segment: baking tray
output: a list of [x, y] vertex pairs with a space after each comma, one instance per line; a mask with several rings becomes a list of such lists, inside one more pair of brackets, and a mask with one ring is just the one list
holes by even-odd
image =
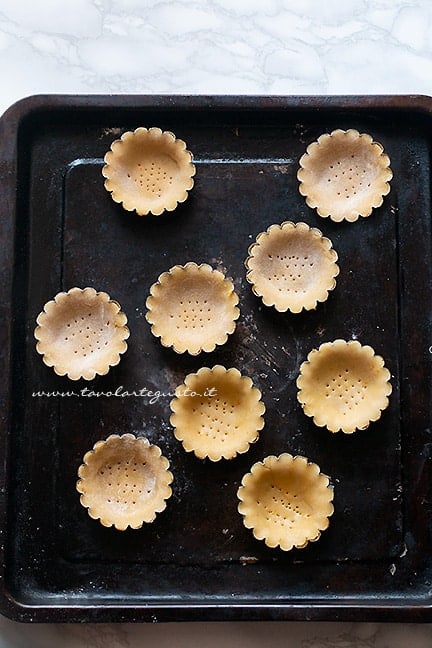
[[[267, 97], [35, 96], [17, 103], [0, 121], [2, 311], [0, 445], [2, 455], [0, 505], [1, 552], [0, 611], [21, 621], [142, 621], [191, 620], [432, 620], [431, 497], [431, 255], [430, 156], [432, 99], [424, 97]], [[212, 464], [185, 453], [174, 438], [169, 423], [169, 396], [153, 402], [141, 397], [37, 396], [36, 392], [63, 392], [91, 388], [94, 392], [147, 390], [171, 392], [187, 373], [217, 363], [240, 368], [262, 391], [267, 410], [265, 429], [250, 451], [234, 460]], [[319, 542], [288, 553], [269, 549], [245, 528], [236, 509], [239, 480], [256, 460], [286, 451], [307, 456], [330, 475], [335, 489], [335, 514]], [[107, 529], [89, 518], [75, 491], [76, 472], [84, 453], [100, 438], [127, 431], [142, 435], [159, 444], [170, 460], [175, 477], [173, 497], [154, 523], [136, 531]], [[295, 380], [301, 363], [313, 347], [335, 338], [358, 339], [383, 355], [392, 375], [393, 395], [379, 422], [354, 435], [332, 434], [314, 426], [297, 404]], [[107, 376], [77, 384], [56, 376], [36, 354], [33, 333], [37, 313], [58, 291], [75, 286], [95, 286], [120, 302], [129, 319], [131, 334], [128, 352]], [[240, 296], [241, 316], [235, 333], [224, 347], [198, 357], [178, 356], [153, 337], [143, 315], [149, 287], [163, 270], [190, 260], [209, 263], [231, 275]], [[389, 154], [394, 175], [389, 195], [371, 217], [350, 225], [319, 218], [299, 194], [296, 176], [300, 156], [317, 136], [338, 127], [371, 133]], [[319, 228], [331, 238], [339, 254], [341, 271], [336, 291], [314, 311], [298, 315], [282, 314], [261, 305], [245, 280], [244, 261], [249, 243], [272, 223], [299, 219]], [[174, 212], [160, 217], [139, 218], [116, 205], [102, 186], [102, 157], [121, 132], [142, 125], [171, 130], [193, 151], [197, 167], [196, 184], [188, 200]]]

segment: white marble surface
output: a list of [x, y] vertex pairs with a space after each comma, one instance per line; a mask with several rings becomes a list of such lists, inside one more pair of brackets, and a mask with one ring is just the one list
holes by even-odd
[[432, 6], [429, 0], [97, 0], [0, 0], [0, 73], [3, 81], [0, 102], [0, 112], [16, 99], [25, 95], [42, 92], [87, 93], [265, 93], [269, 94], [406, 93], [432, 94]]
[[[427, 0], [68, 0], [0, 0], [0, 113], [20, 97], [37, 93], [197, 93], [270, 94], [411, 93], [432, 94], [432, 3]], [[20, 625], [0, 617], [0, 647], [86, 647], [90, 648], [151, 646], [204, 647], [282, 646], [292, 648], [429, 648], [432, 644], [432, 627], [428, 625], [285, 623], [244, 623], [80, 626]]]

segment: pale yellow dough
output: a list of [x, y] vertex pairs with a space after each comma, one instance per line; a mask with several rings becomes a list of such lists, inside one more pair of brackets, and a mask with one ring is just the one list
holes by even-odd
[[329, 518], [333, 512], [333, 489], [329, 484], [329, 478], [321, 473], [318, 465], [311, 463], [304, 457], [284, 453], [279, 456], [269, 456], [253, 465], [250, 472], [244, 476], [237, 494], [240, 501], [238, 508], [243, 517], [244, 525], [253, 532], [255, 539], [264, 540], [266, 545], [272, 548], [279, 547], [286, 552], [294, 548], [303, 548], [310, 542], [318, 540], [321, 534], [329, 525]]
[[392, 390], [390, 382], [390, 372], [385, 368], [383, 357], [376, 355], [371, 346], [363, 346], [357, 341], [335, 340], [337, 341], [325, 343], [310, 352], [306, 361], [301, 365], [297, 385], [299, 389], [298, 398], [306, 415], [312, 417], [316, 426], [324, 426], [332, 432], [342, 431], [348, 433], [367, 428], [370, 422], [378, 420], [383, 410], [387, 408], [389, 401], [388, 397]]
[[390, 166], [390, 160], [380, 143], [374, 142], [370, 134], [361, 134], [353, 129], [345, 130], [337, 129], [331, 133], [321, 135], [316, 142], [309, 145], [306, 152], [301, 158], [297, 177], [300, 182], [299, 191], [304, 196], [309, 207], [314, 208], [321, 217], [328, 217], [337, 222], [344, 220], [354, 222], [360, 217], [368, 217], [374, 208], [381, 206], [383, 199], [390, 191], [389, 182], [393, 176]]
[[111, 194], [113, 200], [121, 204], [125, 210], [135, 211], [141, 216], [149, 214], [159, 215], [166, 211], [173, 211], [178, 204], [185, 201], [194, 183], [195, 167], [192, 161], [192, 154], [186, 148], [185, 142], [176, 138], [174, 134], [168, 131], [163, 132], [160, 128], [154, 127], [149, 129], [141, 127], [133, 131], [124, 132], [120, 140], [113, 141], [110, 151], [106, 153], [102, 173], [105, 178], [105, 187]]
[[123, 435], [111, 435], [106, 440], [98, 441], [90, 451], [86, 453], [78, 472], [79, 479], [76, 486], [81, 495], [80, 500], [90, 516], [105, 526], [114, 526], [119, 530], [124, 530], [128, 527], [135, 529], [142, 527], [143, 523], [152, 523], [158, 514], [166, 508], [166, 501], [172, 494], [170, 485], [174, 477], [169, 470], [169, 461], [162, 455], [159, 447], [152, 444], [145, 438], [137, 438], [131, 434]]
[[183, 266], [175, 266], [162, 274], [150, 289], [150, 295], [146, 302], [147, 311], [146, 318], [151, 325], [152, 334], [160, 338], [162, 345], [173, 348], [177, 353], [187, 352], [192, 355], [213, 351], [217, 345], [223, 345], [234, 331], [240, 312], [237, 306], [239, 300], [231, 280], [225, 278], [222, 272], [215, 270], [208, 265], [190, 262]]
[[175, 437], [180, 441], [187, 452], [193, 452], [199, 458], [203, 459], [207, 457], [211, 460], [230, 459], [248, 450], [250, 445], [258, 439], [259, 431], [263, 428], [265, 407], [261, 399], [261, 392], [255, 387], [249, 377], [241, 375], [237, 369], [217, 365], [212, 368], [203, 367], [196, 373], [186, 376], [184, 383], [176, 389], [175, 396], [170, 405], [173, 413], [170, 420], [174, 428]]
[[36, 320], [38, 325], [33, 333], [38, 341], [36, 347], [46, 365], [53, 368], [56, 374], [62, 376], [66, 375], [72, 380], [84, 379], [91, 380], [96, 376], [108, 373], [109, 369], [119, 363], [120, 357], [127, 349], [126, 339], [130, 336], [126, 325], [127, 319], [118, 302], [111, 299], [108, 294], [88, 287], [83, 289], [75, 287], [66, 292], [58, 293], [52, 301], [47, 302]]
[[335, 288], [339, 269], [337, 263], [338, 256], [330, 240], [322, 235], [321, 231], [302, 222], [296, 223], [287, 221], [279, 225], [272, 225], [264, 232], [258, 235], [256, 242], [249, 249], [249, 255], [245, 263], [247, 270], [246, 279], [251, 283], [254, 294], [260, 297], [266, 306], [273, 306], [280, 312], [290, 311], [295, 313], [316, 308], [318, 302], [324, 302], [328, 297], [329, 292]]

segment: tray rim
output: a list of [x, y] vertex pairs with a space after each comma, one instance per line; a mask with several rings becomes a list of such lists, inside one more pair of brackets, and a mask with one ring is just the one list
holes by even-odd
[[432, 620], [432, 600], [426, 604], [422, 599], [421, 604], [412, 599], [386, 605], [372, 600], [336, 600], [332, 603], [296, 601], [268, 603], [226, 602], [199, 602], [111, 605], [72, 604], [52, 605], [28, 605], [16, 600], [6, 588], [5, 577], [5, 539], [7, 504], [6, 468], [8, 463], [8, 426], [10, 394], [10, 347], [12, 318], [6, 315], [12, 312], [13, 266], [15, 245], [14, 228], [16, 209], [17, 137], [21, 123], [36, 113], [73, 110], [84, 113], [89, 110], [156, 108], [169, 109], [188, 108], [206, 111], [239, 109], [264, 111], [305, 108], [329, 112], [336, 109], [364, 111], [373, 110], [407, 110], [431, 116], [432, 110], [432, 97], [425, 95], [208, 95], [154, 95], [126, 94], [112, 95], [38, 94], [21, 99], [8, 108], [0, 118], [1, 145], [0, 150], [0, 170], [6, 186], [0, 201], [3, 217], [3, 227], [0, 233], [0, 267], [3, 279], [3, 289], [0, 301], [5, 328], [4, 345], [0, 355], [0, 367], [8, 378], [0, 386], [0, 452], [4, 458], [0, 473], [0, 613], [17, 621], [55, 622], [160, 621], [272, 620], [415, 621], [426, 622]]

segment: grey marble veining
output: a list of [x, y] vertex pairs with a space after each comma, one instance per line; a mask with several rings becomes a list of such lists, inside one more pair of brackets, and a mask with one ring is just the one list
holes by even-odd
[[61, 3], [56, 0], [0, 0], [0, 71], [3, 82], [0, 103], [1, 111], [20, 96], [41, 92], [152, 93], [252, 93], [283, 94], [432, 93], [432, 4], [427, 0], [305, 0], [301, 2], [290, 0], [77, 0]]
[[[2, 81], [0, 113], [18, 99], [31, 94], [47, 93], [319, 94], [406, 93], [432, 94], [432, 3], [427, 0], [99, 0], [0, 0], [0, 74]], [[71, 648], [133, 648], [144, 645], [220, 648], [271, 646], [293, 648], [429, 648], [432, 644], [432, 627], [428, 625], [394, 624], [297, 623], [246, 623], [134, 625], [21, 625], [0, 617], [0, 648], [56, 647]]]
[[312, 623], [303, 622], [295, 623], [264, 622], [260, 623], [201, 623], [133, 625], [110, 624], [98, 625], [20, 625], [0, 617], [0, 646], [10, 648], [55, 648], [138, 648], [145, 645], [161, 648], [190, 648], [194, 647], [215, 648], [222, 646], [229, 648], [331, 648], [429, 648], [432, 644], [432, 626], [410, 624]]

